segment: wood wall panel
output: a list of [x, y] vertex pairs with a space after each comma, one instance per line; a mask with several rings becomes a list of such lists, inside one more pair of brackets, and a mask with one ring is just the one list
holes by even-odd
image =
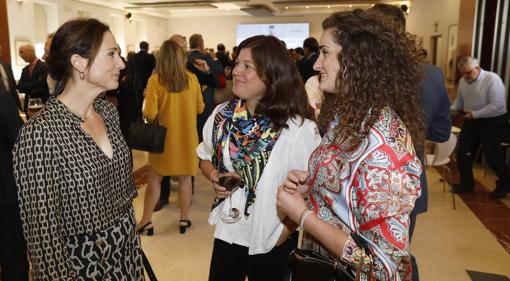
[[[457, 62], [461, 58], [472, 54], [472, 49], [474, 29], [475, 18], [476, 8], [476, 0], [460, 0], [459, 17], [458, 33], [457, 50]], [[456, 74], [456, 84], [460, 78], [460, 75], [457, 69]]]
[[10, 63], [11, 59], [10, 55], [9, 32], [7, 12], [7, 0], [0, 0], [0, 45], [2, 48], [2, 54], [0, 54], [0, 59], [3, 61]]

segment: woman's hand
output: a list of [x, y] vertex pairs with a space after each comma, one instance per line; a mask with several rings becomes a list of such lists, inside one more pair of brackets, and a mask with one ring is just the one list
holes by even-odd
[[210, 175], [210, 179], [213, 185], [214, 190], [217, 198], [225, 198], [227, 197], [232, 193], [229, 191], [224, 187], [219, 185], [218, 183], [220, 178], [226, 176], [231, 176], [238, 177], [240, 176], [235, 173], [221, 173], [217, 170], [213, 170]]
[[297, 192], [290, 193], [286, 191], [285, 185], [281, 185], [278, 189], [277, 196], [277, 203], [278, 209], [287, 215], [291, 220], [297, 224], [299, 224], [300, 217], [304, 210], [308, 209], [307, 208], [306, 204], [301, 194]]
[[290, 170], [288, 174], [286, 179], [283, 184], [284, 188], [285, 191], [292, 194], [296, 192], [296, 191], [302, 194], [307, 193], [309, 190], [309, 186], [307, 182], [309, 173], [305, 170]]
[[193, 63], [193, 64], [196, 68], [202, 72], [207, 73], [211, 72], [210, 71], [209, 67], [206, 61], [201, 59], [195, 59]]

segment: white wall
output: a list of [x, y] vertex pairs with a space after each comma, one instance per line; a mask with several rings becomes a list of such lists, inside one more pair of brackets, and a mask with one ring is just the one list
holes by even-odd
[[321, 23], [329, 14], [318, 14], [314, 15], [308, 15], [300, 17], [274, 17], [256, 18], [249, 16], [210, 17], [190, 18], [169, 18], [169, 34], [180, 34], [189, 38], [192, 34], [197, 33], [202, 34], [206, 48], [216, 48], [217, 43], [223, 43], [229, 51], [236, 45], [236, 28], [238, 24], [271, 23], [310, 23], [310, 35], [319, 40], [322, 30]]
[[[96, 18], [101, 21], [109, 25], [117, 40], [122, 49], [123, 55], [126, 55], [127, 45], [135, 46], [138, 51], [138, 44], [141, 40], [145, 40], [150, 43], [151, 48], [158, 46], [168, 37], [168, 23], [167, 19], [160, 18], [135, 14], [133, 22], [128, 21], [125, 17], [125, 11], [85, 3], [73, 0], [26, 0], [20, 4], [15, 0], [7, 0], [7, 6], [11, 55], [11, 62], [16, 80], [19, 79], [23, 65], [16, 65], [16, 57], [17, 51], [15, 47], [15, 40], [27, 40], [33, 45], [44, 42], [46, 34], [41, 35], [40, 32], [54, 32], [57, 28], [67, 20], [75, 18], [79, 15]], [[41, 20], [36, 21], [37, 18], [41, 18], [41, 14], [34, 9], [34, 4], [46, 6], [46, 18], [44, 22], [45, 27], [39, 27]], [[137, 32], [133, 32], [132, 26], [135, 20], [138, 24]]]
[[[410, 12], [407, 18], [407, 31], [417, 35], [423, 40], [423, 47], [430, 53], [430, 36], [441, 35], [440, 45], [438, 47], [438, 59], [437, 64], [443, 71], [446, 75], [447, 64], [448, 27], [452, 24], [451, 32], [456, 32], [457, 26], [453, 26], [454, 24], [458, 24], [459, 14], [460, 0], [450, 0], [446, 1], [442, 0], [413, 0]], [[435, 25], [437, 22], [437, 31], [435, 31]], [[430, 55], [428, 60], [431, 60]]]

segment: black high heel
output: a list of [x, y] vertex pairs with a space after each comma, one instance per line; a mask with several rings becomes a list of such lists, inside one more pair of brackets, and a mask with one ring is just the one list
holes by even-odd
[[[189, 220], [180, 220], [179, 223], [179, 229], [181, 234], [184, 234], [185, 233], [187, 228], [191, 226], [191, 221]], [[185, 223], [185, 225], [181, 225], [181, 223]]]
[[[144, 232], [147, 232], [147, 236], [153, 236], [154, 234], [154, 227], [150, 224], [152, 224], [152, 222], [149, 222], [144, 225], [136, 230], [137, 233], [143, 236]], [[147, 226], [151, 225], [150, 227]]]

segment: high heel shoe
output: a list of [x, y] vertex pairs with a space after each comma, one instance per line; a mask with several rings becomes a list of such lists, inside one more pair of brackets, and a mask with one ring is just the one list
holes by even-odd
[[[179, 229], [181, 234], [184, 234], [185, 233], [187, 228], [191, 226], [191, 221], [189, 220], [180, 220], [179, 223]], [[183, 224], [185, 225], [182, 225]]]
[[151, 222], [149, 222], [144, 225], [136, 230], [137, 233], [143, 235], [145, 231], [146, 233], [147, 231], [147, 236], [153, 236], [154, 234], [154, 228], [151, 224], [153, 223]]

